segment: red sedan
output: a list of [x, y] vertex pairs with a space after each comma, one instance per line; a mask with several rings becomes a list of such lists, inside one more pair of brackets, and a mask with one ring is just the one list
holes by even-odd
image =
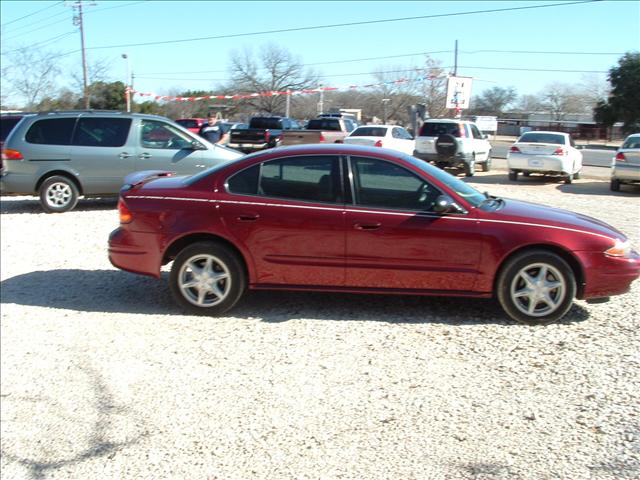
[[119, 200], [120, 225], [109, 238], [109, 257], [114, 266], [128, 271], [159, 277], [161, 266], [173, 261], [169, 285], [177, 302], [194, 312], [219, 314], [233, 307], [247, 288], [459, 296], [484, 298], [497, 297], [507, 314], [516, 320], [529, 323], [547, 323], [560, 319], [569, 309], [574, 298], [603, 302], [610, 296], [625, 293], [640, 273], [640, 255], [632, 250], [625, 235], [605, 223], [583, 215], [544, 206], [482, 194], [459, 179], [409, 155], [385, 149], [344, 145], [306, 145], [265, 150], [215, 167], [191, 177], [175, 177], [169, 172], [139, 172], [127, 178]]

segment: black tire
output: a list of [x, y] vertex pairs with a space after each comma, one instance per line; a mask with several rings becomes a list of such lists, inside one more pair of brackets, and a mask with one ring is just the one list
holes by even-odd
[[574, 174], [570, 174], [566, 176], [565, 175], [564, 182], [566, 184], [572, 184], [574, 179]]
[[443, 170], [447, 167], [449, 166], [447, 162], [436, 162], [436, 166], [441, 169]]
[[581, 178], [581, 171], [579, 171], [575, 173], [574, 174], [573, 176], [574, 180], [577, 180]]
[[[169, 283], [172, 294], [179, 305], [189, 312], [197, 314], [218, 315], [227, 311], [233, 307], [242, 296], [246, 288], [246, 275], [242, 262], [236, 253], [226, 246], [216, 242], [197, 242], [186, 247], [176, 256], [171, 269]], [[202, 277], [198, 276], [193, 266], [202, 268]], [[188, 283], [195, 283], [191, 287]]]
[[39, 195], [41, 206], [46, 213], [62, 213], [72, 210], [77, 204], [79, 196], [79, 191], [74, 181], [65, 176], [59, 175], [55, 175], [44, 180], [39, 189]]
[[492, 162], [491, 155], [491, 151], [489, 151], [486, 161], [482, 164], [482, 170], [483, 172], [487, 172], [490, 171]]
[[530, 176], [530, 172], [526, 171], [523, 171], [522, 173], [524, 177], [528, 177]]
[[467, 177], [469, 177], [474, 176], [475, 172], [475, 154], [474, 154], [471, 160], [468, 162], [464, 164], [464, 172]]
[[455, 137], [449, 134], [442, 134], [436, 139], [435, 146], [436, 152], [440, 155], [444, 157], [454, 157], [458, 150], [458, 144]]
[[[513, 319], [521, 323], [532, 325], [538, 325], [551, 323], [562, 318], [570, 308], [576, 293], [576, 283], [574, 273], [566, 261], [555, 253], [539, 249], [519, 253], [508, 259], [501, 269], [496, 285], [496, 295], [505, 312]], [[539, 308], [540, 304], [544, 304], [543, 308]]]
[[612, 178], [610, 182], [610, 190], [613, 191], [617, 192], [621, 190], [620, 189], [621, 184], [619, 180], [614, 178]]
[[510, 170], [508, 174], [508, 179], [511, 181], [517, 181], [518, 172], [513, 170]]

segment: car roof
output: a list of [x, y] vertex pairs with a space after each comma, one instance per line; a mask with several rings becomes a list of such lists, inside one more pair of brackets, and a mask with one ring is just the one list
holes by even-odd
[[100, 116], [123, 117], [130, 117], [165, 120], [171, 120], [166, 117], [158, 115], [138, 113], [133, 113], [114, 110], [69, 110], [65, 111], [56, 111], [40, 112], [33, 114], [34, 117], [39, 118], [58, 116], [62, 116], [66, 117], [73, 116]]
[[530, 133], [537, 134], [554, 134], [566, 136], [570, 136], [570, 134], [565, 132], [549, 131], [545, 131], [533, 130], [531, 131], [525, 132], [521, 135], [525, 135]]
[[285, 146], [264, 150], [247, 155], [245, 158], [252, 157], [252, 158], [264, 156], [290, 156], [310, 154], [331, 154], [338, 155], [363, 154], [379, 156], [387, 156], [390, 154], [397, 155], [405, 155], [400, 152], [383, 148], [358, 145], [339, 143], [341, 144], [309, 144]]
[[475, 123], [467, 120], [455, 119], [427, 119], [423, 122], [426, 123]]

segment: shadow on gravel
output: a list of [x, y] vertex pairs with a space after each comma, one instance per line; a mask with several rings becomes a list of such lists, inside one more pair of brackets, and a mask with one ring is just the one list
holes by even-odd
[[[372, 321], [392, 323], [433, 323], [470, 325], [487, 324], [513, 325], [497, 302], [491, 299], [387, 295], [379, 295], [270, 291], [249, 292], [228, 315], [239, 318], [252, 318], [271, 323], [278, 323], [301, 318], [321, 320], [341, 320]], [[32, 272], [7, 279], [0, 283], [0, 302], [7, 303], [91, 312], [146, 314], [154, 315], [185, 314], [175, 303], [170, 294], [167, 281], [168, 274], [163, 274], [162, 280], [127, 273], [115, 270], [76, 270], [71, 269]], [[584, 321], [590, 317], [588, 310], [579, 305], [575, 304], [561, 322], [566, 324]]]
[[585, 195], [597, 195], [611, 197], [628, 197], [633, 195], [637, 196], [640, 192], [640, 185], [625, 185], [621, 186], [621, 190], [618, 192], [611, 191], [608, 182], [579, 182], [577, 183], [560, 185], [556, 188], [565, 193]]
[[[0, 214], [44, 213], [39, 201], [35, 196], [33, 199], [7, 199], [10, 197], [3, 197], [0, 203]], [[107, 197], [109, 198], [81, 199], [72, 211], [94, 211], [115, 209], [117, 206], [117, 197]]]

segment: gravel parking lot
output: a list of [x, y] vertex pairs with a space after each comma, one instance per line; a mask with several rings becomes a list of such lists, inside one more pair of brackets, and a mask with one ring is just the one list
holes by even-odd
[[[3, 197], [1, 203], [1, 478], [50, 479], [110, 478], [297, 479], [628, 479], [640, 477], [640, 282], [627, 294], [596, 306], [577, 301], [562, 323], [545, 327], [521, 326], [508, 321], [497, 303], [489, 300], [266, 292], [252, 293], [225, 319], [182, 315], [170, 297], [167, 282], [116, 271], [107, 260], [107, 234], [118, 225], [114, 200], [81, 201], [74, 212], [56, 215], [43, 214], [35, 199]], [[595, 216], [621, 229], [640, 247], [640, 196], [637, 189], [614, 194], [603, 181], [581, 180], [571, 185], [531, 178], [509, 184], [504, 172], [480, 173], [469, 182], [494, 194], [548, 204]]]

